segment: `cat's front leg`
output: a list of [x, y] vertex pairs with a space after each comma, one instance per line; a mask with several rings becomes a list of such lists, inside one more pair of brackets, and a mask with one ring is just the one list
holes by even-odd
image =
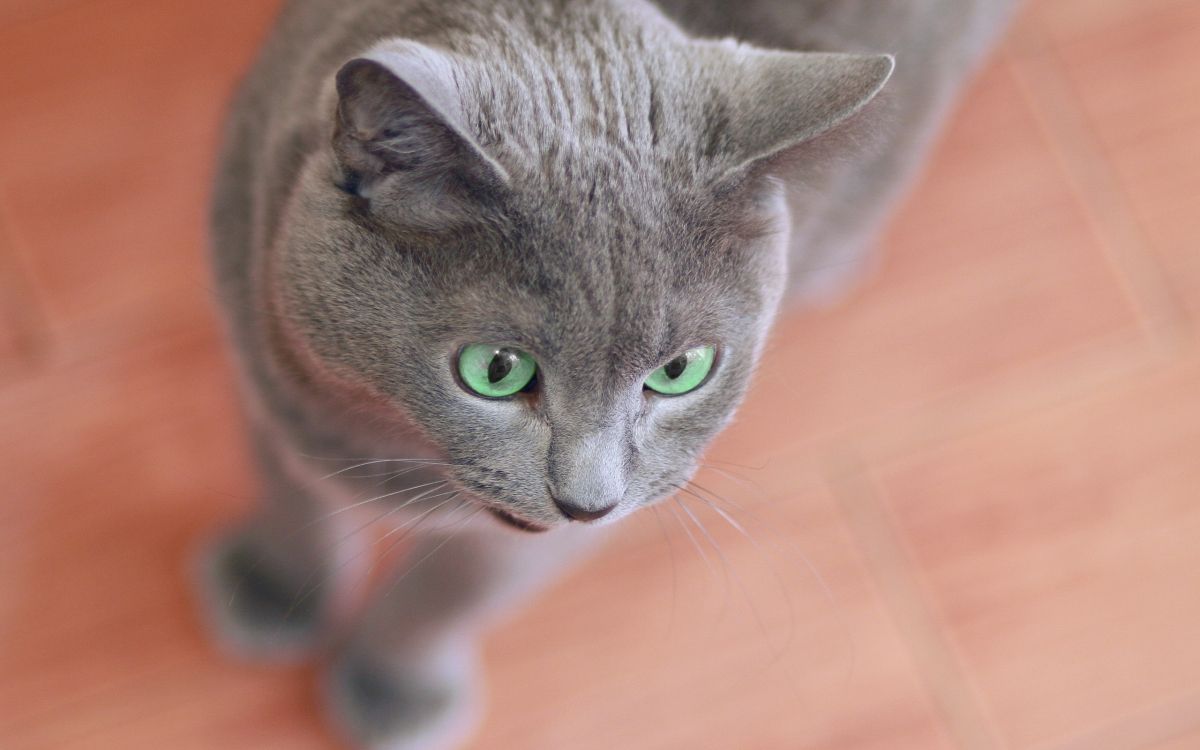
[[297, 471], [297, 458], [259, 435], [255, 443], [263, 494], [248, 519], [209, 544], [200, 556], [197, 575], [203, 608], [222, 645], [244, 658], [289, 661], [309, 656], [331, 633], [351, 604], [350, 597], [366, 572], [370, 557], [363, 553], [366, 537], [357, 526], [357, 518], [334, 511], [335, 502], [324, 497], [331, 487], [314, 474]]
[[461, 746], [476, 724], [481, 704], [478, 679], [477, 648], [481, 631], [498, 615], [522, 602], [528, 595], [565, 570], [602, 535], [600, 530], [574, 526], [539, 535], [477, 528], [459, 535], [432, 534], [420, 540], [391, 580], [381, 584], [377, 598], [327, 674], [327, 695], [334, 720], [355, 745], [373, 750], [448, 750]]

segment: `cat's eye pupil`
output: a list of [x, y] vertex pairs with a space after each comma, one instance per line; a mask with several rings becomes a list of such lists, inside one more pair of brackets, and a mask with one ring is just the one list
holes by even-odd
[[518, 363], [518, 357], [516, 353], [508, 350], [501, 350], [490, 360], [487, 371], [487, 375], [489, 383], [495, 384], [505, 379], [511, 372]]
[[688, 364], [688, 359], [686, 355], [681, 355], [664, 366], [664, 372], [669, 378], [674, 379], [678, 378], [686, 369]]

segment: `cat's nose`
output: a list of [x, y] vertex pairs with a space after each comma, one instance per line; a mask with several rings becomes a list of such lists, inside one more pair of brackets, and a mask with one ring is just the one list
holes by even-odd
[[626, 493], [626, 466], [624, 434], [619, 425], [609, 425], [605, 428], [581, 433], [563, 429], [553, 434], [547, 458], [547, 490], [558, 510], [568, 519], [581, 522], [593, 522], [611, 513]]
[[561, 513], [568, 518], [575, 521], [588, 522], [597, 520], [611, 513], [617, 507], [618, 501], [602, 506], [586, 507], [577, 503], [561, 500], [554, 496], [554, 503]]

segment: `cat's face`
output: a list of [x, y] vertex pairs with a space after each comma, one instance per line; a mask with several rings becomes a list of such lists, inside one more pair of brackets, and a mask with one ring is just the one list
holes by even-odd
[[757, 211], [757, 226], [728, 221], [709, 195], [644, 194], [589, 207], [542, 192], [509, 200], [490, 223], [442, 233], [416, 233], [374, 222], [362, 199], [339, 190], [329, 163], [316, 163], [304, 177], [304, 198], [294, 206], [282, 264], [282, 304], [318, 357], [390, 399], [441, 449], [456, 483], [512, 521], [543, 529], [568, 522], [564, 513], [617, 519], [674, 491], [690, 476], [699, 453], [730, 417], [745, 391], [785, 279], [785, 226], [775, 197]]
[[784, 285], [788, 221], [781, 189], [752, 170], [736, 169], [746, 159], [729, 133], [729, 110], [699, 105], [693, 118], [671, 123], [651, 96], [637, 126], [627, 123], [617, 142], [604, 127], [563, 132], [543, 127], [541, 148], [531, 150], [518, 133], [464, 125], [502, 118], [499, 108], [453, 99], [431, 86], [446, 61], [380, 55], [388, 64], [358, 59], [340, 72], [332, 147], [309, 159], [285, 216], [272, 279], [277, 306], [316, 361], [381, 396], [437, 446], [456, 485], [515, 526], [543, 530], [575, 520], [617, 519], [678, 490], [709, 440], [723, 427], [744, 395]]

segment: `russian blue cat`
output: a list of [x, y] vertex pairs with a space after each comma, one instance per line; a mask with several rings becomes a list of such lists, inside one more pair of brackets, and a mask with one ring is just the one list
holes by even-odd
[[[478, 713], [475, 643], [485, 624], [567, 566], [615, 522], [675, 492], [742, 399], [780, 302], [819, 299], [836, 291], [866, 260], [872, 236], [907, 183], [954, 95], [1011, 12], [1008, 0], [328, 0], [291, 0], [236, 99], [220, 164], [212, 225], [215, 272], [241, 377], [246, 417], [261, 473], [263, 499], [252, 518], [212, 546], [203, 572], [209, 611], [225, 640], [248, 654], [290, 656], [327, 646], [335, 651], [326, 683], [331, 715], [350, 740], [363, 747], [429, 750], [460, 745]], [[363, 518], [411, 541], [408, 557], [365, 605], [354, 600], [365, 570]]]

